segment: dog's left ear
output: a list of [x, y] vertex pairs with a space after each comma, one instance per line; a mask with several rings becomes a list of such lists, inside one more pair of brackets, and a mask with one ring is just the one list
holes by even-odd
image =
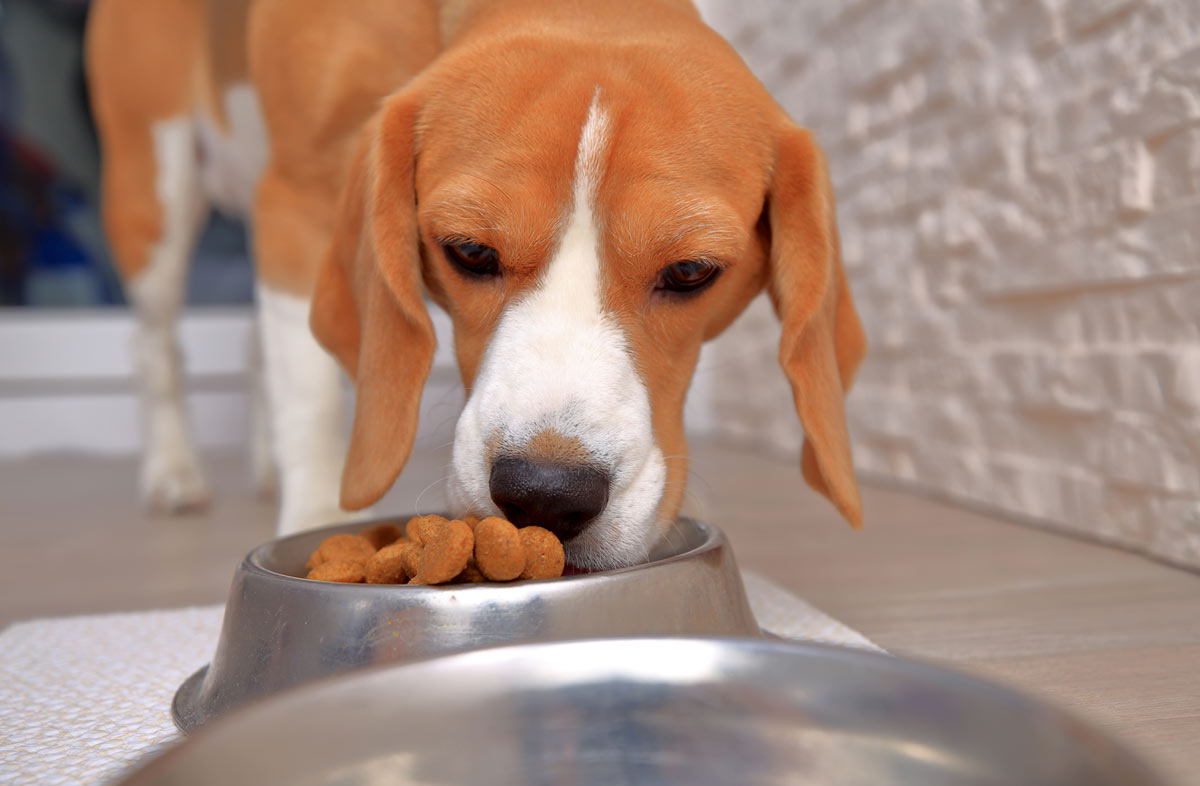
[[866, 340], [850, 294], [841, 260], [834, 198], [824, 155], [808, 131], [788, 124], [781, 135], [767, 205], [770, 228], [770, 272], [768, 290], [783, 325], [779, 359], [793, 390], [795, 406], [805, 431], [802, 465], [804, 477], [813, 488], [827, 496], [843, 516], [856, 528], [862, 524], [861, 501], [853, 467], [843, 401], [866, 349]]
[[334, 355], [356, 384], [357, 394], [354, 424], [342, 481], [340, 505], [346, 510], [358, 510], [375, 502], [392, 486], [408, 459], [417, 428], [421, 393], [429, 372], [436, 343], [433, 326], [422, 299], [421, 270], [414, 181], [416, 97], [402, 93], [389, 98], [380, 112], [364, 129], [340, 199], [331, 247], [320, 269], [313, 296], [310, 323], [319, 342]]

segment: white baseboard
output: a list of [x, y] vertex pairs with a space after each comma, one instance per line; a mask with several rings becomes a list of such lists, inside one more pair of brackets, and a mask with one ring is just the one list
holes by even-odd
[[[134, 317], [125, 309], [42, 311], [12, 309], [0, 313], [0, 457], [13, 457], [42, 452], [72, 451], [130, 455], [140, 449], [139, 401], [130, 347], [134, 329]], [[249, 352], [254, 329], [251, 308], [190, 308], [180, 319], [179, 333], [184, 359], [187, 400], [197, 444], [207, 449], [246, 446], [249, 432]], [[462, 398], [449, 344], [449, 320], [440, 311], [433, 316], [442, 341], [426, 391], [420, 445], [447, 440], [445, 422], [450, 422], [450, 435]]]
[[[130, 348], [134, 327], [133, 316], [125, 309], [38, 311], [14, 309], [0, 312], [0, 457], [16, 457], [34, 453], [68, 451], [114, 454], [136, 454], [140, 445], [139, 402]], [[249, 429], [248, 363], [253, 324], [251, 308], [190, 308], [181, 318], [179, 332], [184, 357], [188, 407], [197, 442], [203, 448], [236, 448], [247, 444]], [[450, 443], [463, 396], [453, 355], [451, 321], [443, 311], [431, 309], [439, 344], [423, 399], [417, 446], [434, 447]], [[692, 436], [707, 436], [715, 431], [708, 389], [707, 355], [703, 353], [687, 404], [685, 420]]]

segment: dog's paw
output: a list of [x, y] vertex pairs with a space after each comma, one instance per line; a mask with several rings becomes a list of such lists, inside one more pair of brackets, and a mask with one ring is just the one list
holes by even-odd
[[140, 486], [143, 505], [152, 512], [176, 514], [187, 513], [206, 509], [211, 501], [211, 493], [195, 456], [176, 456], [170, 457], [150, 455], [146, 457], [142, 466]]

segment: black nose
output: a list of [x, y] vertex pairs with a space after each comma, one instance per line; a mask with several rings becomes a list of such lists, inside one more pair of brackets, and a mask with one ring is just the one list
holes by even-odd
[[578, 535], [588, 523], [602, 512], [608, 501], [609, 479], [603, 471], [585, 465], [532, 461], [514, 457], [503, 457], [494, 462], [490, 476], [490, 493], [495, 504], [501, 508], [509, 520], [519, 527], [534, 525], [548, 529], [564, 541]]

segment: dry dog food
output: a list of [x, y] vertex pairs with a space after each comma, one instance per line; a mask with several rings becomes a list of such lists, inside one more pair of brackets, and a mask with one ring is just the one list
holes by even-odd
[[406, 524], [405, 533], [407, 538], [419, 544], [424, 544], [427, 538], [432, 536], [446, 524], [447, 520], [443, 517], [434, 515], [414, 517]]
[[509, 581], [519, 578], [526, 565], [526, 552], [518, 529], [508, 521], [497, 517], [489, 517], [478, 522], [474, 529], [476, 539], [475, 562], [479, 573], [493, 581]]
[[404, 567], [404, 557], [407, 544], [394, 543], [381, 547], [365, 564], [365, 583], [384, 584], [402, 584], [407, 582], [408, 574]]
[[561, 543], [553, 533], [540, 527], [526, 527], [519, 531], [525, 554], [525, 566], [520, 575], [521, 579], [535, 579], [550, 576], [561, 576], [565, 565], [565, 554]]
[[393, 524], [381, 524], [363, 531], [360, 535], [367, 539], [376, 550], [380, 550], [387, 546], [392, 544], [403, 537], [403, 532], [401, 528]]
[[340, 534], [327, 537], [311, 555], [306, 565], [309, 579], [349, 583], [400, 584], [424, 585], [553, 578], [563, 575], [565, 556], [561, 542], [549, 531], [539, 527], [518, 528], [503, 518], [469, 516], [459, 521], [431, 515], [411, 518], [402, 531], [394, 525], [377, 525], [358, 534]]
[[417, 574], [410, 579], [410, 583], [421, 584], [439, 584], [451, 581], [465, 569], [474, 551], [475, 539], [471, 529], [462, 520], [455, 520], [440, 524], [429, 522], [426, 516], [427, 525], [424, 529], [423, 547], [417, 561]]
[[365, 573], [365, 568], [363, 563], [341, 560], [325, 561], [317, 566], [308, 574], [308, 578], [326, 581], [348, 583], [360, 583], [364, 581]]
[[327, 537], [310, 556], [306, 566], [311, 570], [327, 562], [341, 562], [364, 563], [375, 553], [376, 549], [368, 539], [362, 535], [344, 534]]

